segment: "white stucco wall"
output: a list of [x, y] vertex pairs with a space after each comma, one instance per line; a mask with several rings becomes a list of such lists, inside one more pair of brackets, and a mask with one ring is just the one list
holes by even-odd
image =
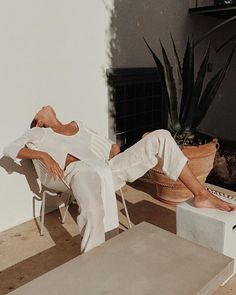
[[[108, 105], [107, 90], [104, 72], [109, 62], [107, 50], [109, 19], [109, 10], [106, 6], [106, 1], [82, 0], [20, 0], [2, 0], [0, 4], [0, 95], [1, 102], [0, 115], [0, 128], [1, 132], [0, 151], [6, 144], [20, 135], [27, 129], [36, 111], [44, 105], [50, 104], [54, 106], [61, 121], [67, 122], [77, 118], [83, 121], [101, 133], [108, 135]], [[0, 231], [4, 230], [32, 218], [32, 191], [37, 193], [38, 187], [32, 172], [32, 168], [29, 161], [24, 161], [22, 166], [13, 163], [3, 157], [0, 161]], [[26, 179], [30, 179], [31, 189]]]

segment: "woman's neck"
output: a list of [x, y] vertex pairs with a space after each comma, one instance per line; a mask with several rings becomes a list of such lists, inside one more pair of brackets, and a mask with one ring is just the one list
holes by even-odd
[[58, 121], [53, 124], [54, 125], [49, 126], [54, 132], [65, 135], [73, 135], [77, 133], [79, 129], [77, 125], [73, 120], [72, 122], [65, 124], [63, 124], [59, 121]]
[[54, 132], [60, 133], [62, 132], [66, 129], [66, 125], [68, 124], [63, 124], [59, 121], [55, 121], [57, 122], [54, 122], [47, 127], [51, 128]]

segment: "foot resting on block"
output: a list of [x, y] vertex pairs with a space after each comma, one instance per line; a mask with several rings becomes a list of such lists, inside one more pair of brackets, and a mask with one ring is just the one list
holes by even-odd
[[193, 201], [194, 206], [198, 208], [206, 208], [217, 209], [225, 211], [232, 211], [236, 210], [236, 200], [235, 198], [225, 194], [213, 190], [208, 188], [205, 188], [197, 197], [195, 194], [195, 197]]

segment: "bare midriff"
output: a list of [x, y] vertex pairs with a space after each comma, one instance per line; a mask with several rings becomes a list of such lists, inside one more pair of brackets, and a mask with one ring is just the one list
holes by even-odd
[[77, 158], [69, 154], [68, 153], [65, 164], [65, 169], [70, 163], [81, 160]]

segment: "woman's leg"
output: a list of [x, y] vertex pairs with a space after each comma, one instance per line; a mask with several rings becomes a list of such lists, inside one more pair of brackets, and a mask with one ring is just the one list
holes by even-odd
[[236, 206], [234, 206], [226, 202], [225, 202], [214, 196], [204, 188], [198, 180], [193, 174], [191, 170], [188, 165], [189, 164], [186, 164], [183, 169], [179, 176], [179, 180], [181, 180], [184, 185], [193, 193], [194, 199], [194, 203], [195, 207], [202, 208], [214, 208], [219, 209], [225, 211], [231, 211], [235, 209], [236, 209]]
[[103, 220], [104, 216], [103, 202], [101, 196], [101, 180], [99, 174], [90, 167], [84, 163], [80, 163], [80, 170], [71, 178], [70, 185], [74, 196], [78, 203], [80, 210], [80, 214], [77, 218], [77, 222], [80, 229], [80, 233], [82, 237], [81, 246], [81, 252], [86, 252], [106, 241], [105, 240], [105, 233]]
[[150, 133], [130, 148], [119, 154], [110, 160], [110, 165], [112, 170], [114, 182], [116, 189], [122, 187], [127, 181], [131, 182], [140, 177], [156, 165], [159, 158], [163, 163], [163, 170], [168, 177], [174, 180], [179, 178], [183, 183], [194, 195], [194, 203], [196, 207], [218, 208], [219, 209], [229, 211], [235, 208], [235, 207], [217, 198], [207, 191], [198, 181], [191, 171], [187, 163], [187, 159], [182, 152], [169, 132], [165, 130], [157, 130]]
[[116, 190], [123, 186], [127, 181], [132, 182], [143, 175], [157, 164], [158, 160], [162, 160], [163, 163], [162, 168], [165, 174], [171, 179], [176, 180], [182, 170], [188, 159], [185, 157], [174, 140], [170, 133], [166, 130], [157, 130], [150, 133], [135, 144], [123, 152], [117, 155], [110, 160], [110, 166], [112, 171], [115, 188]]

